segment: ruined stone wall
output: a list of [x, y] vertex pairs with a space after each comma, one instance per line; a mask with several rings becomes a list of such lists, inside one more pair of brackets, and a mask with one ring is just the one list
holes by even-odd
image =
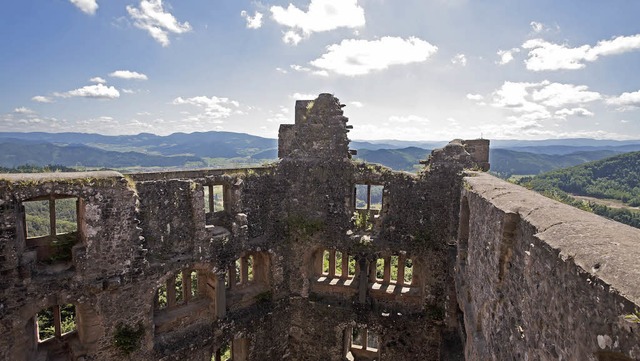
[[[351, 161], [347, 135], [350, 127], [337, 98], [324, 93], [314, 101], [297, 102], [295, 123], [280, 128], [280, 162], [261, 168], [147, 173], [124, 175], [114, 172], [0, 176], [0, 347], [0, 360], [216, 360], [216, 355], [231, 345], [234, 360], [345, 360], [349, 354], [357, 360], [463, 360], [557, 359], [622, 360], [638, 358], [638, 328], [621, 318], [637, 305], [637, 245], [638, 231], [567, 208], [485, 175], [467, 178], [463, 185], [463, 169], [481, 169], [488, 165], [488, 142], [457, 140], [432, 153], [421, 174], [398, 173], [381, 166]], [[50, 206], [66, 196], [77, 200], [78, 231], [73, 234], [26, 237], [25, 201], [46, 200]], [[77, 331], [39, 343], [34, 318], [43, 309], [66, 304], [75, 305]], [[381, 193], [381, 204], [356, 203], [357, 189]], [[56, 257], [53, 246], [68, 238], [74, 240], [65, 260]]]
[[640, 360], [640, 325], [626, 320], [624, 316], [633, 313], [640, 303], [640, 266], [638, 262], [639, 230], [575, 209], [485, 174], [473, 173], [465, 179], [462, 197], [457, 272], [457, 289], [458, 301], [463, 312], [466, 335], [465, 353], [468, 360]]

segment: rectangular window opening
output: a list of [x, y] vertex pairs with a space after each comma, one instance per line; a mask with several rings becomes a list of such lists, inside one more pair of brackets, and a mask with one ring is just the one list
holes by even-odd
[[330, 263], [329, 259], [330, 257], [330, 253], [328, 250], [324, 250], [323, 253], [323, 259], [322, 272], [324, 275], [328, 275], [329, 273]]
[[250, 256], [247, 256], [247, 281], [250, 282], [254, 280], [254, 258], [251, 254]]
[[61, 199], [55, 199], [55, 214], [56, 218], [55, 222], [56, 230], [56, 234], [65, 234], [75, 232], [77, 231], [77, 198], [65, 198]]
[[369, 203], [368, 191], [369, 189], [368, 185], [364, 184], [356, 184], [354, 194], [355, 192], [355, 209], [368, 209]]
[[167, 288], [166, 284], [163, 284], [158, 290], [156, 294], [157, 305], [159, 309], [163, 309], [167, 307], [168, 306], [167, 297]]
[[198, 296], [199, 292], [198, 285], [198, 272], [194, 270], [193, 269], [190, 273], [191, 285], [191, 296], [194, 297]]
[[61, 318], [60, 316], [61, 324], [61, 331], [62, 335], [75, 331], [77, 329], [76, 320], [76, 310], [74, 304], [67, 304], [60, 306]]
[[376, 261], [376, 277], [377, 281], [382, 281], [384, 278], [384, 259], [382, 258], [378, 258]]
[[241, 284], [242, 281], [241, 276], [242, 275], [241, 270], [242, 270], [241, 263], [242, 263], [240, 258], [235, 261], [235, 274], [234, 281], [233, 279], [234, 284]]
[[352, 332], [352, 346], [358, 346], [361, 348], [364, 344], [363, 340], [364, 338], [363, 336], [364, 332], [358, 328], [353, 327]]
[[354, 257], [353, 256], [349, 256], [348, 265], [348, 276], [351, 278], [355, 277], [356, 273], [356, 262]]
[[343, 266], [342, 268], [343, 263], [343, 259], [342, 252], [338, 251], [336, 251], [335, 256], [335, 260], [336, 270], [335, 275], [340, 277], [345, 276], [343, 273]]
[[55, 336], [55, 331], [53, 309], [49, 308], [38, 312], [36, 318], [37, 322], [38, 334], [38, 341], [43, 342], [52, 338]]
[[397, 282], [398, 280], [398, 273], [399, 267], [398, 263], [399, 261], [399, 257], [393, 254], [390, 258], [391, 266], [390, 270], [391, 274], [390, 280], [393, 282]]
[[27, 238], [36, 238], [51, 235], [51, 231], [50, 204], [49, 200], [45, 200], [41, 201], [28, 201], [23, 203], [25, 211], [25, 215], [27, 232]]
[[383, 188], [385, 188], [381, 185], [370, 185], [370, 193], [369, 202], [370, 206], [369, 208], [373, 210], [381, 210], [382, 208]]
[[184, 302], [185, 300], [183, 289], [183, 281], [182, 272], [179, 272], [175, 277], [176, 304], [180, 304]]
[[407, 258], [405, 262], [404, 268], [405, 266], [404, 275], [404, 284], [409, 285], [412, 283], [413, 277], [413, 264], [412, 260]]
[[378, 347], [378, 339], [377, 335], [371, 332], [368, 332], [367, 335], [367, 350], [373, 351], [377, 351]]

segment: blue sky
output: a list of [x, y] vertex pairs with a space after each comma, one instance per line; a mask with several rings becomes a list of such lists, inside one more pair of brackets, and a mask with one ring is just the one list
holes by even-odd
[[449, 140], [453, 138], [536, 139], [583, 137], [615, 139], [640, 139], [640, 4], [635, 0], [598, 1], [594, 0], [483, 0], [301, 0], [297, 1], [189, 0], [8, 0], [3, 3], [0, 24], [0, 131], [70, 131], [117, 134], [192, 132], [218, 130], [242, 132], [275, 138], [280, 123], [293, 123], [294, 100], [313, 97], [322, 92], [334, 93], [346, 106], [344, 110], [352, 125], [351, 139]]

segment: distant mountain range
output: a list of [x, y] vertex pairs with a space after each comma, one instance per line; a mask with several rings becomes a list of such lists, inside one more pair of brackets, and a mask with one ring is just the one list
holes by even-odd
[[[277, 140], [242, 133], [214, 132], [176, 133], [166, 136], [143, 133], [135, 135], [114, 136], [80, 133], [29, 133], [7, 132], [0, 134], [0, 167], [14, 167], [26, 164], [40, 166], [51, 165], [117, 168], [134, 167], [205, 167], [213, 165], [228, 166], [232, 164], [256, 164], [277, 159]], [[533, 141], [506, 140], [492, 141], [490, 159], [492, 171], [506, 177], [515, 174], [537, 174], [554, 169], [575, 165], [621, 153], [640, 150], [640, 141], [618, 141], [583, 139], [562, 139]], [[352, 141], [350, 147], [358, 150], [357, 159], [384, 165], [397, 170], [414, 171], [420, 168], [419, 161], [427, 159], [432, 149], [444, 146], [447, 142], [443, 141], [418, 142], [412, 141], [380, 140], [376, 141]]]

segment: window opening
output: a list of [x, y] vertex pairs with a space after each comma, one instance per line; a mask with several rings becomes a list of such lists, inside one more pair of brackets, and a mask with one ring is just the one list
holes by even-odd
[[191, 286], [191, 296], [194, 297], [198, 296], [199, 292], [198, 284], [198, 274], [199, 273], [194, 270], [190, 272]]
[[66, 304], [64, 305], [58, 305], [42, 310], [36, 314], [36, 318], [38, 333], [38, 338], [39, 342], [43, 342], [53, 338], [58, 338], [77, 329], [76, 320], [76, 312], [74, 304]]
[[205, 212], [216, 212], [224, 210], [224, 185], [205, 185], [204, 188], [205, 208]]
[[38, 260], [46, 263], [67, 262], [72, 261], [72, 248], [78, 240], [78, 206], [79, 198], [72, 197], [54, 199], [51, 195], [49, 199], [23, 202], [24, 210], [25, 234], [27, 241], [27, 247], [36, 249]]
[[232, 348], [230, 343], [225, 343], [217, 350], [216, 351], [211, 359], [211, 361], [228, 361], [232, 360]]

